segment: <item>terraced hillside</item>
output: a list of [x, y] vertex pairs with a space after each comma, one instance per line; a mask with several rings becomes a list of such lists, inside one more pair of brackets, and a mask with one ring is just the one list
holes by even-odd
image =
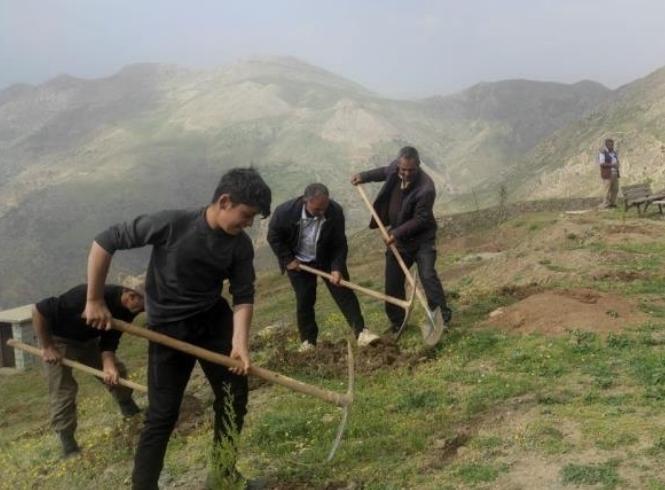
[[[264, 384], [252, 383], [250, 414], [242, 436], [240, 468], [246, 475], [263, 477], [271, 489], [417, 488], [421, 489], [494, 488], [504, 489], [565, 488], [665, 488], [665, 475], [661, 463], [665, 450], [665, 303], [661, 295], [665, 284], [665, 222], [656, 213], [643, 218], [617, 211], [594, 211], [585, 200], [530, 204], [446, 217], [438, 239], [439, 267], [456, 313], [452, 328], [436, 348], [424, 349], [415, 327], [397, 345], [387, 337], [380, 345], [358, 351], [356, 399], [347, 433], [333, 463], [324, 462], [339, 419], [339, 410], [315, 400]], [[0, 481], [9, 488], [126, 488], [140, 419], [122, 420], [100, 384], [83, 378], [79, 408], [82, 456], [62, 462], [46, 421], [46, 387], [38, 370], [0, 377]], [[297, 354], [293, 297], [287, 279], [275, 273], [264, 273], [259, 277], [256, 325], [252, 343], [254, 362], [330, 389], [345, 389], [344, 321], [326, 293], [321, 294], [318, 312], [322, 333], [320, 349], [312, 353]], [[188, 388], [182, 418], [168, 451], [162, 488], [202, 488], [211, 435], [211, 394], [199, 371]], [[378, 236], [364, 231], [352, 239], [350, 263], [352, 278], [368, 287], [382, 288], [382, 251]], [[146, 345], [138, 339], [124, 339], [120, 353], [139, 381], [144, 379]], [[379, 331], [386, 325], [381, 305], [362, 297], [367, 323]]]

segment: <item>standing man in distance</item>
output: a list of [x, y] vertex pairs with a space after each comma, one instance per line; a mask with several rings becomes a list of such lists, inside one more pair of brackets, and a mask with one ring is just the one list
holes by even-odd
[[619, 159], [617, 151], [614, 148], [614, 140], [609, 138], [605, 140], [604, 145], [600, 150], [598, 160], [600, 168], [601, 178], [603, 182], [604, 198], [600, 208], [613, 208], [618, 207], [616, 203], [619, 187], [619, 180], [620, 176], [619, 167]]
[[301, 263], [330, 273], [333, 277], [332, 281], [325, 283], [331, 295], [358, 339], [358, 345], [365, 346], [377, 341], [379, 337], [366, 328], [357, 297], [352, 290], [339, 285], [341, 279], [350, 280], [346, 263], [348, 248], [345, 230], [345, 219], [342, 207], [335, 201], [330, 199], [328, 187], [320, 183], [314, 183], [307, 186], [303, 195], [285, 202], [277, 207], [269, 224], [268, 241], [279, 262], [282, 272], [286, 272], [295, 292], [297, 307], [297, 323], [302, 344], [299, 350], [304, 351], [313, 350], [317, 343], [318, 331], [314, 308], [316, 300], [317, 276], [299, 269]]
[[[445, 323], [451, 321], [452, 311], [448, 308], [443, 287], [435, 269], [436, 257], [436, 234], [437, 224], [432, 211], [436, 195], [435, 183], [420, 167], [420, 160], [418, 152], [414, 147], [406, 146], [399, 151], [397, 159], [385, 166], [362, 172], [351, 177], [351, 184], [356, 185], [367, 182], [384, 182], [373, 205], [383, 224], [389, 227], [389, 240], [386, 245], [395, 244], [408, 268], [415, 262], [423, 285], [430, 309], [441, 308], [442, 316]], [[405, 299], [404, 273], [391, 250], [387, 248], [385, 268], [385, 295]], [[386, 302], [385, 310], [390, 322], [390, 329], [396, 334], [404, 318], [405, 311], [401, 308]], [[378, 228], [373, 217], [369, 228]]]

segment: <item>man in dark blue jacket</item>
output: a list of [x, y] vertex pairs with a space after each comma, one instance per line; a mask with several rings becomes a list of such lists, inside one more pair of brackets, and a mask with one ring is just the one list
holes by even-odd
[[[435, 268], [436, 256], [436, 234], [437, 224], [432, 210], [436, 195], [434, 182], [420, 167], [420, 160], [418, 152], [415, 148], [408, 146], [401, 149], [396, 160], [385, 166], [357, 174], [352, 177], [351, 183], [355, 185], [366, 182], [385, 182], [374, 203], [374, 207], [383, 224], [390, 229], [388, 245], [395, 244], [408, 268], [415, 262], [431, 310], [440, 307], [444, 321], [448, 324], [453, 313], [447, 306], [444, 290]], [[392, 252], [387, 249], [385, 269], [385, 293], [391, 297], [405, 298], [404, 274]], [[386, 302], [385, 309], [393, 331], [397, 332], [404, 318], [405, 311], [401, 308]], [[372, 217], [370, 229], [378, 226]]]
[[356, 295], [352, 290], [339, 286], [341, 279], [349, 280], [349, 275], [346, 264], [348, 249], [345, 231], [345, 220], [342, 207], [329, 197], [329, 191], [325, 185], [318, 183], [307, 185], [303, 196], [285, 202], [277, 207], [270, 222], [267, 239], [279, 262], [282, 272], [286, 271], [294, 289], [297, 303], [297, 321], [302, 344], [300, 350], [307, 351], [316, 347], [318, 332], [314, 309], [316, 298], [317, 277], [311, 273], [299, 270], [300, 264], [306, 264], [331, 274], [334, 279], [326, 285], [349, 325], [354, 331], [360, 346], [367, 345], [379, 339], [377, 335], [365, 328], [364, 321]]

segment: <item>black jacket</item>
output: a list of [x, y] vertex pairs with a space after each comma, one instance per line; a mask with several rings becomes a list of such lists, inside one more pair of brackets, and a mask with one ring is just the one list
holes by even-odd
[[[405, 245], [422, 243], [426, 241], [435, 239], [436, 235], [437, 224], [433, 212], [433, 206], [436, 195], [435, 185], [431, 178], [421, 169], [413, 183], [404, 193], [397, 223], [391, 223], [391, 233], [397, 241]], [[363, 182], [385, 182], [374, 201], [374, 207], [383, 223], [388, 223], [390, 198], [394, 185], [401, 185], [398, 173], [398, 159], [386, 166], [360, 173]], [[374, 218], [370, 222], [370, 228], [378, 228]]]
[[[282, 203], [273, 211], [269, 226], [267, 240], [278, 259], [282, 273], [288, 263], [295, 259], [295, 252], [298, 246], [303, 203], [303, 196]], [[345, 231], [345, 219], [342, 207], [338, 203], [331, 199], [325, 214], [325, 220], [321, 228], [316, 250], [316, 262], [331, 270], [343, 271], [345, 268], [348, 249]]]

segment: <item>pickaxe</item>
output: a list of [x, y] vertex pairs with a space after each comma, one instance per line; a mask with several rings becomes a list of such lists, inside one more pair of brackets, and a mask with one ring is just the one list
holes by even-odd
[[[390, 244], [389, 247], [404, 273], [407, 280], [415, 292], [419, 300], [426, 312], [428, 324], [422, 324], [420, 328], [423, 339], [426, 344], [432, 346], [437, 344], [446, 327], [442, 315], [440, 307], [430, 311], [427, 300], [421, 290], [417, 288], [416, 282], [402, 258], [397, 248], [394, 244]], [[362, 184], [358, 183], [355, 186], [373, 217], [386, 243], [389, 241], [389, 235], [378, 214], [369, 200], [362, 187]]]
[[[59, 362], [64, 365], [93, 375], [99, 378], [104, 378], [104, 372], [81, 363], [64, 358]], [[35, 347], [18, 341], [14, 339], [7, 340], [7, 345], [12, 347], [29, 353], [41, 358], [42, 355], [41, 350]], [[118, 384], [134, 390], [147, 393], [147, 388], [143, 385], [127, 380], [120, 378]]]
[[[415, 297], [415, 293], [416, 289], [412, 287], [412, 291], [408, 301], [390, 296], [342, 279], [339, 283], [340, 285], [365, 294], [377, 299], [399, 306], [405, 310], [405, 314], [404, 319], [395, 337], [399, 337], [403, 331], [408, 321], [413, 308]], [[304, 264], [299, 264], [299, 269], [308, 272], [326, 279], [330, 281], [333, 279], [331, 274], [317, 269]], [[417, 284], [417, 273], [415, 280]]]
[[[336, 437], [328, 456], [328, 461], [332, 460], [339, 445], [347, 423], [349, 413], [354, 397], [354, 358], [353, 349], [350, 341], [347, 342], [348, 352], [347, 358], [348, 364], [348, 385], [346, 394], [342, 394], [311, 385], [255, 365], [250, 366], [249, 373], [272, 383], [281, 385], [291, 390], [318, 398], [329, 403], [339, 406], [343, 410], [342, 419], [338, 428]], [[158, 343], [207, 361], [223, 365], [227, 367], [242, 367], [242, 362], [226, 356], [145, 328], [136, 326], [113, 318], [112, 327], [116, 330], [147, 339], [152, 342]]]

